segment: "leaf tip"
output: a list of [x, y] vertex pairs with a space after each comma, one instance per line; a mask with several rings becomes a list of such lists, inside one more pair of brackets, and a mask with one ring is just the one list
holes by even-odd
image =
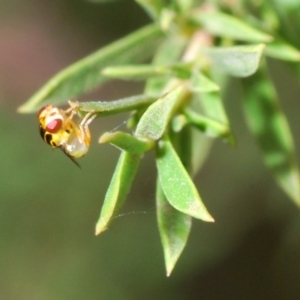
[[103, 144], [108, 143], [108, 135], [110, 134], [107, 133], [105, 133], [101, 136], [100, 137], [98, 141], [98, 143]]
[[18, 113], [24, 113], [22, 114], [26, 113], [30, 113], [31, 111], [26, 105], [22, 105], [18, 107], [17, 110]]
[[209, 215], [208, 215], [205, 220], [205, 221], [214, 223], [215, 221], [213, 217]]
[[104, 222], [98, 222], [96, 225], [95, 231], [95, 235], [97, 236], [99, 235], [106, 230], [107, 230], [106, 224], [105, 226], [103, 223]]
[[214, 218], [211, 216], [205, 207], [201, 205], [200, 204], [200, 207], [198, 202], [194, 202], [186, 213], [196, 218], [206, 222], [215, 222]]
[[262, 51], [266, 48], [266, 44], [265, 43], [261, 43], [257, 45], [257, 48], [261, 51]]
[[177, 261], [173, 261], [173, 262], [166, 263], [166, 277], [170, 277], [171, 274], [175, 266], [175, 262]]

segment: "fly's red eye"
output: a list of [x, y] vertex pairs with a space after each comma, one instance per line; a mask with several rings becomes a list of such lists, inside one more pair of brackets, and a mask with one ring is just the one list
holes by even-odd
[[61, 129], [62, 125], [62, 120], [60, 119], [54, 119], [48, 123], [45, 129], [46, 129], [47, 132], [52, 133], [56, 133]]
[[41, 113], [50, 105], [46, 105], [41, 108], [40, 109], [38, 112], [38, 117], [40, 117]]

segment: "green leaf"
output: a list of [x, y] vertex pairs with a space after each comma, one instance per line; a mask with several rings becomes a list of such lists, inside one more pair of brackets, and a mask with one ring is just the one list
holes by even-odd
[[164, 6], [164, 0], [135, 0], [136, 2], [142, 6], [152, 19], [158, 19], [160, 13]]
[[[168, 65], [176, 63], [180, 59], [187, 44], [187, 40], [181, 36], [175, 35], [170, 36], [161, 44], [156, 53], [152, 63], [154, 65]], [[145, 94], [155, 96], [163, 94], [165, 88], [170, 80], [170, 77], [160, 77], [158, 78], [153, 78], [148, 80], [146, 84], [145, 90]]]
[[145, 112], [141, 118], [138, 124], [135, 132], [135, 136], [143, 138], [147, 138], [157, 140], [162, 136], [166, 129], [173, 114], [177, 108], [181, 99], [183, 92], [183, 86], [181, 85], [168, 93], [158, 100], [151, 105]]
[[173, 147], [170, 141], [166, 138], [158, 142], [156, 154], [156, 161], [160, 183], [164, 193], [169, 203], [178, 210], [193, 217], [209, 222], [214, 222], [214, 220], [208, 212], [202, 201], [196, 188], [190, 177]]
[[176, 12], [172, 9], [165, 8], [163, 9], [162, 9], [160, 17], [160, 25], [163, 31], [167, 31], [170, 30], [173, 23], [176, 17]]
[[[194, 127], [188, 126], [186, 125], [190, 125], [188, 118], [184, 114], [180, 114], [175, 116], [172, 120], [172, 129], [175, 134], [181, 132], [183, 138], [177, 144], [177, 153], [179, 152], [178, 149], [181, 144], [182, 152], [184, 154], [185, 153], [189, 160], [189, 163], [184, 166], [186, 167], [190, 164], [189, 173], [195, 175], [199, 170], [202, 166], [209, 153], [213, 140], [203, 135], [203, 128], [200, 133], [200, 131], [195, 129], [196, 125], [192, 124]], [[183, 156], [184, 155], [179, 155], [182, 161], [183, 161]], [[187, 138], [191, 141], [187, 144]], [[187, 127], [190, 127], [189, 130], [186, 130]]]
[[197, 174], [197, 173], [201, 168], [210, 153], [210, 150], [213, 143], [213, 140], [203, 135], [199, 130], [194, 130], [196, 129], [192, 128], [191, 133], [192, 146], [191, 149], [192, 156], [191, 157], [191, 164], [192, 168], [190, 173], [193, 175]]
[[200, 108], [196, 107], [196, 109], [201, 113], [199, 114], [195, 111], [185, 110], [186, 117], [192, 125], [199, 129], [203, 132], [212, 137], [224, 137], [231, 146], [235, 146], [235, 140], [233, 135], [231, 131], [230, 125], [223, 102], [221, 96], [220, 92], [212, 92], [210, 93], [197, 93], [198, 99], [201, 106]]
[[191, 159], [192, 155], [192, 127], [190, 126], [185, 126], [178, 132], [172, 132], [170, 129], [169, 133], [170, 141], [173, 147], [181, 161], [188, 174], [189, 174], [192, 169], [192, 163]]
[[211, 60], [214, 66], [221, 72], [226, 73], [233, 76], [240, 77], [246, 77], [251, 75], [257, 71], [265, 46], [266, 45], [260, 44], [258, 45], [241, 46], [225, 47], [216, 47], [206, 48], [202, 49], [202, 53], [207, 55]]
[[267, 3], [271, 6], [270, 10], [274, 13], [276, 20], [277, 18], [278, 25], [274, 31], [276, 32], [280, 31], [281, 36], [294, 45], [299, 45], [299, 37], [300, 15], [299, 11], [300, 6], [300, 2], [297, 0], [285, 0], [287, 1], [279, 0], [271, 0], [269, 1], [265, 1], [266, 5]]
[[204, 132], [207, 136], [212, 137], [218, 137], [227, 138], [231, 137], [231, 134], [229, 125], [221, 123], [212, 119], [199, 114], [196, 112], [190, 109], [185, 109], [185, 111], [184, 111], [188, 121], [197, 128]]
[[123, 132], [117, 131], [119, 132], [112, 132], [114, 133], [108, 132], [104, 133], [100, 138], [99, 143], [109, 143], [122, 150], [132, 153], [141, 153], [141, 154], [154, 148], [154, 141], [152, 140], [145, 140], [138, 139], [135, 137], [129, 134]]
[[229, 122], [228, 119], [223, 103], [221, 96], [219, 92], [213, 92], [209, 93], [198, 93], [197, 96], [199, 97], [199, 101], [201, 105], [201, 113], [207, 117], [212, 119], [220, 123], [228, 126]]
[[188, 123], [188, 121], [185, 115], [181, 114], [178, 114], [172, 118], [171, 125], [171, 127], [174, 133], [178, 132], [182, 131], [182, 130]]
[[152, 77], [163, 76], [175, 76], [181, 78], [187, 78], [190, 74], [190, 68], [189, 64], [183, 63], [176, 63], [178, 64], [166, 65], [127, 65], [115, 67], [111, 67], [105, 68], [102, 72], [103, 75], [110, 78], [114, 78], [126, 80], [143, 80], [148, 79]]
[[293, 140], [286, 117], [280, 107], [275, 90], [266, 74], [261, 71], [257, 73], [253, 76], [243, 81], [245, 88], [245, 99], [244, 103], [245, 113], [249, 127], [251, 131], [257, 140], [262, 151], [264, 162], [271, 171], [280, 187], [286, 192], [297, 205], [300, 205], [300, 189], [299, 172], [296, 159]]
[[298, 12], [299, 13], [300, 6], [300, 2], [297, 0], [284, 0], [286, 1], [280, 0], [272, 0], [270, 6], [276, 5], [285, 11], [285, 10], [289, 11], [289, 10]]
[[176, 0], [177, 5], [179, 8], [181, 12], [186, 13], [184, 12], [189, 12], [191, 8], [192, 8], [194, 4], [194, 0]]
[[271, 43], [267, 44], [266, 49], [265, 51], [268, 56], [278, 59], [289, 61], [293, 61], [297, 62], [300, 61], [300, 51], [296, 48], [288, 43], [275, 41]]
[[210, 79], [199, 71], [200, 70], [194, 70], [192, 75], [190, 88], [192, 92], [207, 92], [218, 91], [220, 88], [217, 84]]
[[41, 106], [46, 103], [61, 104], [66, 102], [66, 99], [70, 99], [106, 82], [108, 79], [100, 73], [105, 67], [128, 63], [136, 63], [141, 62], [153, 55], [157, 47], [163, 36], [161, 31], [156, 25], [149, 25], [111, 44], [88, 56], [68, 67], [60, 72], [52, 78], [24, 104], [17, 111], [25, 113], [36, 111]]
[[126, 152], [122, 152], [115, 170], [110, 184], [105, 197], [103, 205], [101, 210], [100, 217], [96, 225], [95, 234], [97, 235], [101, 233], [107, 229], [108, 225], [112, 219], [119, 210], [123, 204], [130, 190], [133, 180], [135, 176], [141, 160], [142, 156], [141, 154], [132, 153]]
[[236, 40], [258, 43], [262, 43], [269, 42], [273, 40], [272, 36], [262, 31], [252, 27], [238, 18], [216, 11], [212, 12], [206, 11], [195, 11], [192, 16], [192, 21], [199, 25], [201, 25], [208, 31], [214, 35], [222, 37], [229, 38]]
[[126, 66], [112, 67], [105, 68], [102, 72], [103, 75], [110, 78], [114, 78], [128, 80], [143, 80], [156, 76], [162, 76], [169, 75], [171, 74], [171, 70], [165, 66], [145, 65], [130, 65]]
[[159, 231], [162, 244], [164, 252], [164, 256], [166, 268], [167, 276], [171, 276], [170, 275], [184, 248], [187, 242], [191, 227], [192, 221], [190, 216], [179, 211], [169, 204], [160, 186], [159, 182], [157, 182], [156, 193], [156, 198], [157, 218]]
[[141, 109], [145, 108], [157, 100], [157, 98], [143, 95], [136, 95], [138, 96], [133, 96], [117, 100], [111, 101], [102, 101], [80, 102], [76, 103], [78, 107], [79, 112], [94, 112], [99, 114], [99, 116], [104, 116], [121, 113], [134, 110]]

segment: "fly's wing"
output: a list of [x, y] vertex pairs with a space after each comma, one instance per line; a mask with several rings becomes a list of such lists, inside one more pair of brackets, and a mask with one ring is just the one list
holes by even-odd
[[80, 168], [81, 168], [81, 167], [77, 161], [75, 160], [77, 159], [75, 159], [66, 152], [64, 147], [62, 146], [60, 146], [60, 148], [69, 159], [76, 165]]

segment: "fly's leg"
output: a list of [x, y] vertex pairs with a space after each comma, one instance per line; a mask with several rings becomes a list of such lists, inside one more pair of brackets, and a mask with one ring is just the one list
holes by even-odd
[[79, 105], [78, 107], [78, 102], [68, 101], [68, 102], [70, 106], [69, 108], [64, 111], [65, 114], [69, 114], [70, 112], [70, 114], [67, 119], [66, 122], [68, 122], [72, 120], [75, 114], [77, 114], [78, 109]]
[[68, 102], [70, 107], [66, 110], [66, 112], [73, 111], [77, 112], [79, 109], [79, 105], [78, 101], [71, 101], [69, 100]]
[[[88, 125], [93, 121], [96, 116], [95, 111], [89, 111], [84, 117], [78, 125], [78, 128], [75, 128], [76, 134], [80, 141], [81, 140], [86, 146], [90, 146], [91, 136], [90, 131]], [[79, 104], [78, 102], [68, 101], [70, 107], [64, 112], [67, 113], [71, 112], [70, 113], [69, 118], [68, 116], [67, 121], [71, 121], [74, 116], [78, 112], [79, 108]]]
[[82, 120], [79, 125], [80, 135], [83, 140], [84, 144], [88, 146], [90, 145], [91, 137], [90, 131], [88, 126], [94, 119], [97, 115], [94, 111], [90, 111], [92, 112], [88, 112]]

